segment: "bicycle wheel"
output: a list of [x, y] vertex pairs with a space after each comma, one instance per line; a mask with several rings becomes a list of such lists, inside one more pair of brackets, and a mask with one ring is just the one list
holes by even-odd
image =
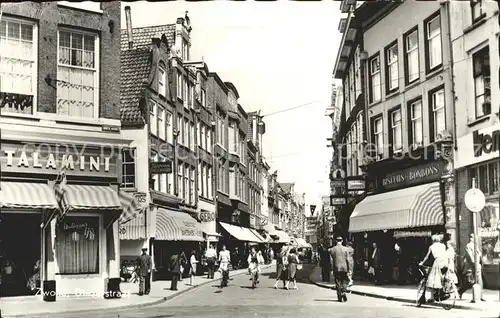
[[440, 294], [440, 303], [445, 310], [450, 310], [454, 307], [456, 300], [457, 293], [457, 289], [455, 285], [453, 289], [449, 294], [447, 294], [443, 295], [441, 291]]
[[419, 307], [425, 302], [426, 283], [426, 278], [422, 279], [418, 285], [417, 290], [416, 306]]

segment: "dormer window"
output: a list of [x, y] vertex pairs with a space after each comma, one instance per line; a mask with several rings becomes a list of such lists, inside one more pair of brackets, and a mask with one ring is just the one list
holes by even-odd
[[167, 76], [165, 64], [162, 62], [159, 67], [158, 86], [158, 93], [163, 96], [166, 97], [167, 95]]

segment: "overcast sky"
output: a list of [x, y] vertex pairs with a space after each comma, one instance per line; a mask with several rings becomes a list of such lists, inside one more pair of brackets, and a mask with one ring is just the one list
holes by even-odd
[[[329, 193], [328, 166], [331, 155], [331, 148], [326, 148], [326, 138], [331, 135], [331, 123], [324, 113], [330, 102], [332, 72], [341, 36], [337, 29], [340, 17], [339, 2], [332, 1], [310, 2], [280, 1], [274, 2], [242, 2], [218, 1], [197, 3], [180, 1], [150, 3], [140, 1], [136, 2], [122, 2], [122, 28], [126, 27], [123, 8], [128, 4], [131, 8], [133, 27], [175, 23], [176, 17], [183, 17], [188, 10], [192, 28], [191, 60], [205, 60], [211, 72], [217, 72], [222, 79], [234, 83], [240, 95], [240, 103], [246, 111], [261, 110], [266, 124], [266, 131], [263, 144], [265, 156], [273, 171], [277, 169], [279, 182], [295, 182], [297, 192], [305, 192], [307, 204], [321, 204], [320, 196]], [[309, 105], [289, 111], [281, 111], [308, 103]]]

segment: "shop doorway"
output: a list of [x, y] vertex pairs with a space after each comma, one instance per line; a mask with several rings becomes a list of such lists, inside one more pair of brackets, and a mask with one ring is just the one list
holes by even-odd
[[2, 241], [1, 262], [1, 276], [0, 293], [1, 297], [16, 296], [35, 295], [40, 285], [39, 267], [35, 269], [36, 264], [40, 265], [41, 255], [41, 231], [40, 227], [41, 219], [41, 214], [15, 213], [4, 213], [1, 214], [0, 231], [0, 240]]

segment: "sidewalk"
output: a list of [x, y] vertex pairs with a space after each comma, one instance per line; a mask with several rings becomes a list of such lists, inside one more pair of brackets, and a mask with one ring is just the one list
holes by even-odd
[[[397, 301], [415, 304], [416, 298], [417, 290], [415, 285], [390, 285], [384, 286], [378, 285], [374, 285], [368, 282], [355, 282], [349, 289], [349, 293], [365, 296], [385, 299], [392, 301]], [[464, 309], [486, 311], [493, 311], [497, 316], [500, 312], [499, 291], [495, 290], [485, 290], [483, 291], [485, 302], [471, 303], [472, 295], [472, 291], [470, 290], [463, 294], [463, 300], [457, 299], [455, 304], [455, 308]], [[318, 286], [326, 288], [333, 289], [336, 285], [332, 282], [327, 283], [321, 281], [321, 268], [316, 265], [310, 277], [310, 281]]]
[[[138, 284], [128, 283], [121, 283], [120, 288], [123, 293], [122, 298], [116, 299], [108, 299], [92, 297], [58, 297], [56, 302], [44, 302], [41, 296], [11, 297], [5, 297], [0, 299], [0, 317], [4, 318], [42, 316], [45, 315], [49, 316], [54, 313], [76, 314], [83, 312], [101, 312], [106, 309], [131, 308], [138, 308], [157, 304], [173, 298], [197, 287], [210, 283], [217, 282], [220, 278], [220, 274], [216, 272], [214, 280], [206, 279], [206, 275], [193, 277], [193, 286], [190, 285], [190, 278], [185, 278], [178, 283], [178, 291], [170, 291], [170, 281], [156, 281], [151, 283], [151, 291], [149, 295], [141, 296], [138, 295]], [[230, 277], [247, 273], [247, 268], [230, 272]], [[265, 265], [261, 268], [270, 268], [272, 264]]]

